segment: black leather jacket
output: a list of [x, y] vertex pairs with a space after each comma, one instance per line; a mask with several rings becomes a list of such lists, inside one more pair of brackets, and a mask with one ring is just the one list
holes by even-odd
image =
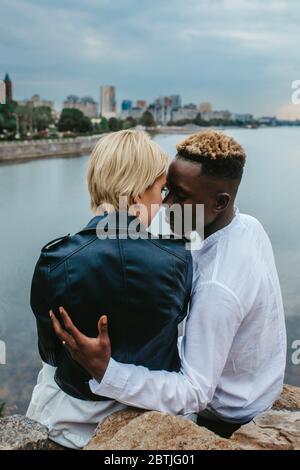
[[[130, 239], [123, 236], [134, 217], [128, 216], [125, 226], [119, 217], [105, 214], [92, 219], [85, 229], [73, 236], [67, 236], [49, 243], [43, 248], [33, 276], [31, 295], [31, 306], [37, 321], [39, 349], [43, 361], [57, 367], [55, 379], [60, 388], [71, 396], [85, 400], [100, 400], [107, 399], [93, 394], [89, 389], [88, 382], [91, 377], [72, 359], [53, 331], [49, 316], [49, 309], [57, 312], [60, 305], [64, 306], [79, 329], [88, 336], [97, 337], [97, 321], [102, 313], [107, 315], [112, 348], [112, 357], [120, 362], [146, 366], [153, 370], [179, 371], [180, 362], [177, 350], [177, 325], [186, 316], [192, 281], [192, 266], [191, 255], [181, 240], [151, 239], [147, 233], [147, 238]], [[97, 222], [108, 222], [115, 228], [116, 238], [99, 239], [96, 232]]]

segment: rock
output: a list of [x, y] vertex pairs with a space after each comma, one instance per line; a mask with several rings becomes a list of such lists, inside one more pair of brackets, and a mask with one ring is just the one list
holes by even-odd
[[95, 436], [94, 437], [87, 446], [85, 450], [89, 450], [89, 445], [94, 446], [95, 442], [100, 442], [103, 446], [107, 445], [114, 436], [120, 429], [124, 427], [131, 421], [139, 416], [146, 411], [135, 408], [130, 407], [124, 410], [116, 412], [106, 418], [103, 423], [99, 424], [95, 432]]
[[[250, 423], [242, 426], [228, 439], [222, 438], [213, 432], [188, 420], [154, 411], [147, 411], [134, 408], [127, 408], [108, 417], [103, 423], [99, 424], [94, 436], [85, 450], [192, 450], [230, 450], [247, 449], [300, 450], [300, 387], [285, 385], [281, 395], [274, 405], [273, 409], [258, 416]], [[47, 428], [36, 422], [20, 415], [14, 415], [0, 419], [0, 450], [60, 450], [65, 449], [49, 439]]]
[[284, 385], [283, 390], [280, 396], [273, 406], [272, 409], [279, 410], [287, 409], [288, 410], [300, 410], [300, 387], [298, 387], [290, 385]]
[[48, 428], [24, 416], [18, 415], [13, 415], [8, 417], [0, 419], [0, 450], [53, 450], [64, 449], [62, 447], [52, 441], [48, 438]]
[[248, 424], [244, 425], [232, 435], [230, 440], [239, 445], [242, 449], [257, 450], [261, 450], [265, 449], [272, 450], [300, 450], [300, 411], [279, 410], [271, 410], [256, 417], [253, 421]]
[[108, 418], [98, 427], [94, 437], [83, 450], [217, 450], [235, 450], [240, 448], [238, 444], [222, 438], [207, 429], [198, 426], [189, 420], [154, 411], [148, 412], [125, 410], [115, 414], [119, 416], [112, 416]]

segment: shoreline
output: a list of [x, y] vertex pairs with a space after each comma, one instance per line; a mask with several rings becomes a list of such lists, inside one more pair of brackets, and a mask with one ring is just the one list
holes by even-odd
[[37, 159], [78, 156], [90, 153], [97, 141], [106, 134], [106, 133], [89, 136], [82, 136], [73, 138], [59, 139], [54, 139], [16, 142], [14, 141], [0, 143], [0, 164], [7, 163], [31, 161]]
[[[97, 141], [108, 132], [89, 136], [81, 136], [70, 138], [49, 139], [21, 141], [12, 141], [0, 142], [0, 165], [14, 163], [29, 162], [37, 159], [58, 158], [82, 156], [90, 153]], [[206, 129], [207, 127], [192, 126], [190, 127], [170, 127], [166, 126], [157, 128], [145, 128], [145, 131], [149, 133], [151, 137], [158, 135], [186, 135]], [[259, 130], [257, 129], [251, 129], [244, 127], [217, 127], [223, 131], [227, 131], [231, 129], [236, 129]], [[277, 127], [270, 127], [270, 129], [277, 129]]]

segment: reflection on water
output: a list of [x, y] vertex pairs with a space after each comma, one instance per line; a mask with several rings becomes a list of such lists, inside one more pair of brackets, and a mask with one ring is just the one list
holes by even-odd
[[[91, 217], [86, 182], [87, 157], [61, 159], [50, 159], [4, 166], [0, 166], [0, 215], [1, 219], [0, 246], [0, 338], [6, 342], [7, 365], [0, 365], [0, 399], [16, 407], [18, 412], [25, 412], [40, 364], [37, 351], [34, 319], [29, 306], [30, 284], [34, 266], [42, 246], [48, 241], [66, 233], [78, 231]], [[283, 129], [237, 130], [228, 131], [245, 146], [248, 156], [247, 166], [238, 199], [239, 210], [255, 216], [263, 223], [272, 240], [281, 282], [287, 319], [289, 351], [287, 365], [286, 381], [300, 386], [300, 367], [291, 364], [291, 344], [296, 339], [300, 339], [300, 323], [299, 319], [300, 305], [300, 244], [299, 240], [300, 222], [297, 206], [300, 196], [299, 176], [300, 172], [300, 129], [282, 128]], [[159, 144], [173, 155], [176, 143], [185, 136], [170, 135], [155, 137]]]

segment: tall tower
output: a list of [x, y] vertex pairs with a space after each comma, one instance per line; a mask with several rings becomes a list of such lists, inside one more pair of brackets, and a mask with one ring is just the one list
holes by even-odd
[[12, 82], [7, 72], [4, 79], [4, 81], [6, 89], [6, 103], [7, 103], [13, 100], [13, 87]]
[[100, 112], [102, 116], [108, 118], [116, 116], [116, 91], [115, 86], [111, 86], [107, 85], [106, 86], [102, 86], [100, 90]]

